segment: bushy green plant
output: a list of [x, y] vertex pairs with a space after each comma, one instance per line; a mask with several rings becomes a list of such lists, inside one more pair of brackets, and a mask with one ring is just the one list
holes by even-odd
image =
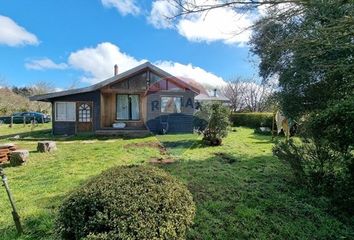
[[263, 127], [267, 127], [272, 128], [273, 114], [271, 113], [265, 113], [261, 112], [263, 113], [232, 113], [230, 119], [234, 127], [235, 126], [242, 126], [257, 129], [255, 128]]
[[184, 239], [187, 229], [192, 223], [195, 212], [195, 206], [191, 194], [186, 187], [174, 178], [162, 170], [153, 167], [141, 166], [125, 166], [112, 168], [93, 178], [79, 189], [71, 194], [64, 202], [60, 208], [57, 223], [58, 234], [65, 239]]
[[354, 210], [354, 183], [353, 173], [354, 167], [354, 157], [352, 153], [348, 152], [342, 152], [332, 148], [326, 141], [315, 141], [312, 139], [304, 139], [296, 143], [292, 138], [287, 142], [280, 142], [273, 147], [273, 153], [280, 159], [288, 163], [297, 181], [307, 186], [317, 194], [327, 196], [331, 198], [334, 206], [341, 209], [344, 212], [353, 212]]
[[200, 110], [196, 113], [195, 117], [200, 125], [196, 127], [199, 132], [203, 134], [203, 140], [207, 145], [216, 146], [221, 145], [222, 141], [222, 138], [226, 137], [228, 132], [228, 128], [230, 124], [229, 118], [230, 114], [229, 109], [220, 103], [216, 102], [215, 103], [207, 104], [201, 106]]
[[326, 141], [333, 148], [339, 151], [344, 152], [348, 152], [354, 145], [354, 94], [353, 96], [343, 99], [330, 106], [326, 109], [322, 111], [315, 112], [310, 115], [305, 125], [305, 134], [311, 136], [318, 141]]

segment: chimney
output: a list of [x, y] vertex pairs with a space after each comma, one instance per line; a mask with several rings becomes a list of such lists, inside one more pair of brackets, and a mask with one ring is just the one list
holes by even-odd
[[217, 89], [215, 87], [214, 92], [214, 97], [217, 97]]
[[114, 66], [114, 76], [118, 75], [118, 66], [116, 63]]

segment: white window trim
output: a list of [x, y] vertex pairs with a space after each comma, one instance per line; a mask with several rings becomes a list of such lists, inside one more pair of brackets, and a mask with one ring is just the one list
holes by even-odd
[[[56, 102], [55, 103], [55, 110], [54, 114], [55, 122], [76, 122], [76, 114], [77, 116], [76, 107], [76, 102], [72, 101], [58, 101]], [[74, 103], [74, 112], [75, 112], [74, 116], [74, 120], [58, 120], [57, 117], [57, 104], [60, 103]]]

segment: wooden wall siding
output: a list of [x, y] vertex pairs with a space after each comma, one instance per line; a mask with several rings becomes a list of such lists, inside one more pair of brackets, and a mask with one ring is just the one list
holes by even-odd
[[193, 132], [193, 115], [182, 114], [178, 114], [174, 113], [176, 114], [161, 115], [153, 119], [147, 120], [146, 125], [151, 132], [157, 133], [162, 132], [162, 126], [161, 122], [165, 122], [167, 121], [169, 126], [168, 131], [168, 133], [189, 133]]
[[147, 95], [146, 97], [143, 93], [140, 98], [141, 100], [140, 99], [141, 103], [141, 120], [145, 123], [147, 120]]
[[75, 134], [76, 132], [76, 122], [66, 122], [58, 121], [60, 122], [55, 121], [55, 106], [54, 102], [61, 101], [65, 102], [66, 101], [70, 102], [85, 101], [91, 101], [93, 104], [93, 131], [100, 128], [100, 106], [101, 108], [100, 99], [100, 91], [95, 91], [91, 92], [77, 94], [69, 95], [52, 99], [53, 119], [53, 134], [60, 135], [66, 134], [71, 135]]
[[[117, 94], [128, 94], [128, 93], [120, 91], [116, 91], [112, 92], [108, 91], [102, 91], [101, 96], [101, 123], [102, 123], [101, 127], [103, 128], [107, 128], [112, 127], [112, 124], [117, 121], [117, 105], [116, 107], [117, 101]], [[143, 126], [145, 121], [144, 121], [146, 114], [146, 97], [144, 97], [144, 93], [138, 92], [129, 92], [129, 94], [135, 94], [139, 95], [139, 99], [140, 103], [139, 104], [140, 120], [130, 120], [126, 121], [122, 120], [119, 120], [119, 122], [126, 122], [128, 127], [135, 127], [133, 126], [141, 127]]]
[[[178, 92], [162, 91], [154, 93], [147, 95], [147, 111], [146, 124], [150, 131], [154, 132], [158, 132], [162, 129], [161, 122], [165, 122], [167, 120], [169, 124], [169, 132], [192, 132], [193, 130], [194, 101], [195, 93], [189, 90], [183, 92]], [[182, 102], [181, 113], [161, 113], [161, 96], [182, 96]], [[158, 108], [156, 109], [151, 105], [156, 104], [156, 100], [158, 103]]]
[[102, 122], [101, 127], [111, 127], [114, 122], [115, 122], [116, 116], [116, 94], [112, 93], [101, 93], [101, 124]]
[[54, 135], [75, 135], [76, 133], [76, 122], [54, 122], [53, 120], [53, 127], [52, 131]]

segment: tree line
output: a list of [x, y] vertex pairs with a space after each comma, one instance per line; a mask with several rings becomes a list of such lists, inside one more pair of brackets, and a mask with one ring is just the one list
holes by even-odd
[[6, 115], [10, 115], [16, 112], [33, 111], [49, 114], [51, 113], [51, 107], [49, 103], [33, 101], [29, 101], [29, 96], [48, 93], [54, 91], [54, 87], [46, 82], [38, 82], [31, 86], [20, 87], [14, 86], [11, 87], [7, 86], [2, 86], [0, 89], [0, 116]]

